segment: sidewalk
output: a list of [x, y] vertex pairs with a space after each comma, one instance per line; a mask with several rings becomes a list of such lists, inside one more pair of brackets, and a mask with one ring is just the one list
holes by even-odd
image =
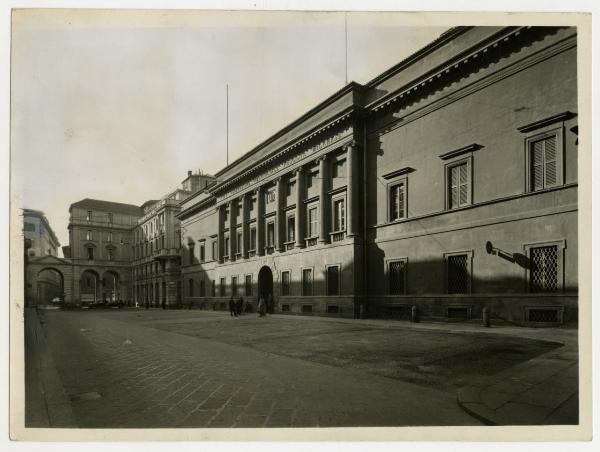
[[64, 389], [53, 359], [51, 350], [49, 348], [35, 308], [27, 308], [25, 314], [25, 364], [26, 368], [25, 375], [26, 380], [25, 395], [26, 411], [25, 427], [31, 427], [46, 428], [50, 427], [71, 428], [77, 427], [69, 399]]

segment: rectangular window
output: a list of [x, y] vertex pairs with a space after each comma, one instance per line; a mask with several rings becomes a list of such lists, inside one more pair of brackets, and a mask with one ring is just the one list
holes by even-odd
[[86, 240], [93, 240], [93, 235], [91, 230], [88, 230], [86, 234]]
[[449, 294], [460, 294], [469, 293], [470, 275], [469, 255], [467, 254], [448, 255], [446, 259], [447, 269], [447, 286]]
[[193, 243], [192, 243], [188, 245], [188, 254], [189, 260], [188, 264], [191, 265], [195, 264], [194, 263], [194, 249], [195, 247]]
[[539, 293], [557, 292], [559, 289], [559, 258], [558, 247], [555, 245], [547, 246], [533, 247], [529, 249], [530, 259], [530, 275], [529, 286], [530, 292]]
[[161, 237], [161, 249], [164, 249], [165, 247], [165, 237], [164, 233]]
[[24, 222], [24, 230], [26, 231], [35, 232], [36, 230], [36, 223]]
[[212, 280], [211, 285], [211, 293], [214, 298], [216, 295], [216, 281], [214, 280]]
[[194, 283], [193, 279], [189, 279], [188, 284], [188, 295], [191, 297], [195, 296], [194, 295]]
[[205, 244], [203, 243], [201, 243], [199, 247], [200, 255], [200, 262], [203, 263], [205, 262]]
[[336, 266], [327, 266], [327, 296], [335, 296], [340, 295], [340, 283], [339, 266], [335, 265]]
[[252, 274], [251, 276], [250, 274], [245, 276], [245, 296], [251, 296], [252, 294]]
[[333, 207], [334, 231], [337, 232], [345, 230], [345, 203], [344, 199], [340, 199], [334, 201]]
[[229, 209], [225, 209], [224, 214], [224, 222], [226, 226], [229, 220]]
[[91, 210], [87, 212], [87, 215], [86, 220], [89, 222], [91, 222], [93, 218], [93, 214]]
[[275, 202], [276, 196], [275, 189], [270, 189], [266, 191], [265, 196], [266, 204], [269, 204]]
[[92, 247], [88, 247], [86, 248], [87, 252], [87, 256], [88, 260], [93, 260], [94, 258], [94, 254], [93, 249]]
[[228, 235], [224, 237], [224, 256], [228, 256], [229, 255], [230, 247], [230, 240]]
[[401, 219], [406, 218], [406, 197], [405, 182], [401, 182], [391, 186], [389, 193], [389, 209], [390, 221], [395, 221]]
[[465, 161], [458, 164], [454, 165], [448, 167], [447, 184], [448, 182], [448, 209], [454, 209], [465, 206], [470, 204], [470, 179], [468, 170], [469, 168], [468, 162]]
[[201, 279], [200, 282], [200, 296], [203, 297], [205, 296], [205, 283], [204, 279]]
[[273, 247], [275, 242], [275, 223], [272, 221], [267, 223], [266, 234], [266, 241], [267, 247]]
[[240, 229], [238, 232], [237, 230], [236, 241], [236, 250], [237, 254], [241, 254], [242, 250], [242, 241], [243, 243], [242, 236], [242, 232]]
[[107, 240], [108, 242], [112, 242], [113, 240], [113, 234], [112, 232], [108, 232], [108, 236]]
[[313, 294], [313, 288], [312, 269], [303, 269], [302, 272], [302, 295], [305, 296], [312, 296]]
[[317, 208], [316, 206], [314, 207], [310, 207], [308, 210], [308, 237], [316, 237], [318, 234], [318, 223], [317, 212]]
[[217, 253], [218, 246], [217, 248], [218, 243], [217, 240], [213, 240], [215, 241], [212, 241], [212, 260], [217, 260], [218, 256], [218, 251]]
[[555, 135], [536, 140], [529, 143], [530, 149], [530, 190], [535, 191], [556, 186], [558, 183], [558, 171], [557, 140]]
[[220, 296], [222, 297], [226, 295], [226, 279], [223, 277], [221, 277], [220, 280], [220, 289], [219, 287], [220, 292]]
[[291, 197], [295, 195], [295, 191], [296, 183], [294, 182], [290, 182], [286, 184], [286, 196]]
[[113, 215], [112, 213], [108, 213], [108, 223], [112, 224], [113, 222]]
[[295, 241], [295, 217], [290, 215], [287, 219], [287, 237], [286, 242], [291, 242]]
[[238, 292], [238, 288], [237, 286], [238, 280], [237, 276], [233, 276], [231, 279], [232, 291], [232, 296], [237, 296]]
[[346, 160], [344, 159], [333, 163], [332, 168], [332, 178], [341, 178], [346, 176]]
[[290, 294], [290, 271], [283, 271], [282, 274], [282, 296], [289, 296]]
[[407, 260], [403, 259], [404, 260], [393, 261], [388, 263], [389, 287], [389, 295], [404, 295], [406, 292], [406, 272]]
[[255, 249], [256, 251], [256, 226], [251, 226], [250, 229], [250, 250], [254, 251]]
[[113, 261], [114, 259], [114, 250], [112, 248], [108, 248], [107, 251], [108, 256], [108, 260]]

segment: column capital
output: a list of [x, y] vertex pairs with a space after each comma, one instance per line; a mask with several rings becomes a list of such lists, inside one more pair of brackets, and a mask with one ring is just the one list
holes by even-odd
[[323, 154], [315, 159], [315, 162], [318, 163], [325, 162], [328, 158], [328, 154]]
[[344, 150], [348, 150], [350, 148], [355, 148], [357, 147], [357, 143], [356, 140], [353, 140], [348, 143], [347, 143], [343, 146]]
[[303, 173], [305, 169], [303, 165], [301, 165], [293, 170], [292, 173], [296, 175], [301, 174]]

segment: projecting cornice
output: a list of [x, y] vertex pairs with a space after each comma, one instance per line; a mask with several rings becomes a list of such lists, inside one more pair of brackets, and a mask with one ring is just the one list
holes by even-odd
[[478, 143], [474, 143], [467, 146], [462, 147], [445, 153], [438, 156], [443, 160], [447, 160], [458, 156], [478, 150], [484, 147]]
[[526, 133], [558, 122], [562, 122], [574, 118], [578, 114], [568, 111], [562, 113], [551, 116], [522, 126], [517, 128], [518, 131], [522, 133]]

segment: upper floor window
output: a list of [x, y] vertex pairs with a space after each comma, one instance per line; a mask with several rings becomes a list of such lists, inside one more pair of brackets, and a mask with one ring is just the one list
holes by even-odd
[[293, 196], [295, 195], [296, 183], [293, 181], [291, 181], [286, 184], [286, 196]]
[[94, 260], [94, 249], [91, 247], [86, 247], [87, 255], [88, 260]]
[[271, 221], [267, 223], [266, 234], [266, 246], [269, 247], [273, 247], [275, 242], [275, 225], [274, 221]]
[[90, 210], [88, 211], [87, 212], [86, 220], [89, 222], [91, 222], [93, 218], [92, 211]]
[[286, 241], [289, 242], [293, 242], [295, 239], [295, 217], [293, 216], [288, 216], [287, 221]]
[[346, 160], [344, 159], [334, 162], [332, 166], [332, 178], [340, 178], [345, 177], [346, 173]]
[[229, 213], [230, 213], [228, 208], [224, 210], [224, 222], [226, 226], [229, 220]]
[[236, 234], [236, 253], [239, 254], [242, 252], [242, 242], [243, 240], [242, 235], [242, 231], [240, 230], [238, 230]]
[[111, 223], [112, 225], [113, 221], [113, 215], [112, 213], [108, 213], [108, 223]]
[[91, 230], [88, 230], [86, 233], [86, 240], [93, 240], [93, 235]]
[[112, 242], [113, 240], [113, 234], [112, 232], [108, 232], [107, 242], [108, 240], [108, 242]]
[[403, 182], [396, 183], [390, 186], [389, 191], [389, 221], [394, 221], [406, 218], [406, 181], [401, 181]]
[[317, 206], [312, 206], [314, 207], [309, 207], [307, 219], [308, 223], [308, 237], [316, 237], [318, 234], [318, 227]]
[[227, 256], [229, 255], [230, 241], [230, 239], [228, 235], [227, 234], [224, 238], [224, 255]]
[[557, 143], [557, 137], [556, 133], [551, 133], [533, 138], [528, 141], [528, 159], [529, 167], [528, 176], [529, 180], [528, 187], [529, 191], [536, 191], [553, 187], [559, 185], [561, 172], [559, 155]]
[[266, 197], [266, 204], [268, 204], [274, 202], [275, 202], [276, 196], [275, 189], [268, 189], [265, 195]]
[[212, 260], [217, 260], [218, 256], [217, 240], [213, 240], [212, 243]]
[[309, 172], [306, 178], [306, 184], [307, 188], [311, 188], [316, 183], [314, 182], [318, 179], [319, 173], [320, 172], [316, 171], [314, 172]]
[[470, 159], [466, 159], [447, 165], [446, 170], [447, 192], [447, 209], [456, 209], [471, 204], [471, 188], [470, 165]]
[[201, 243], [199, 247], [200, 257], [200, 262], [205, 262], [205, 244], [203, 243]]
[[113, 261], [114, 259], [114, 250], [112, 248], [108, 248], [107, 250], [108, 260]]
[[188, 256], [189, 262], [188, 260], [189, 265], [193, 265], [194, 263], [194, 244], [192, 243], [191, 242], [188, 246]]
[[250, 227], [250, 242], [249, 249], [253, 251], [256, 250], [256, 225], [255, 227], [254, 225]]
[[334, 200], [333, 205], [333, 223], [334, 231], [336, 232], [345, 230], [345, 199], [337, 199], [339, 200]]

